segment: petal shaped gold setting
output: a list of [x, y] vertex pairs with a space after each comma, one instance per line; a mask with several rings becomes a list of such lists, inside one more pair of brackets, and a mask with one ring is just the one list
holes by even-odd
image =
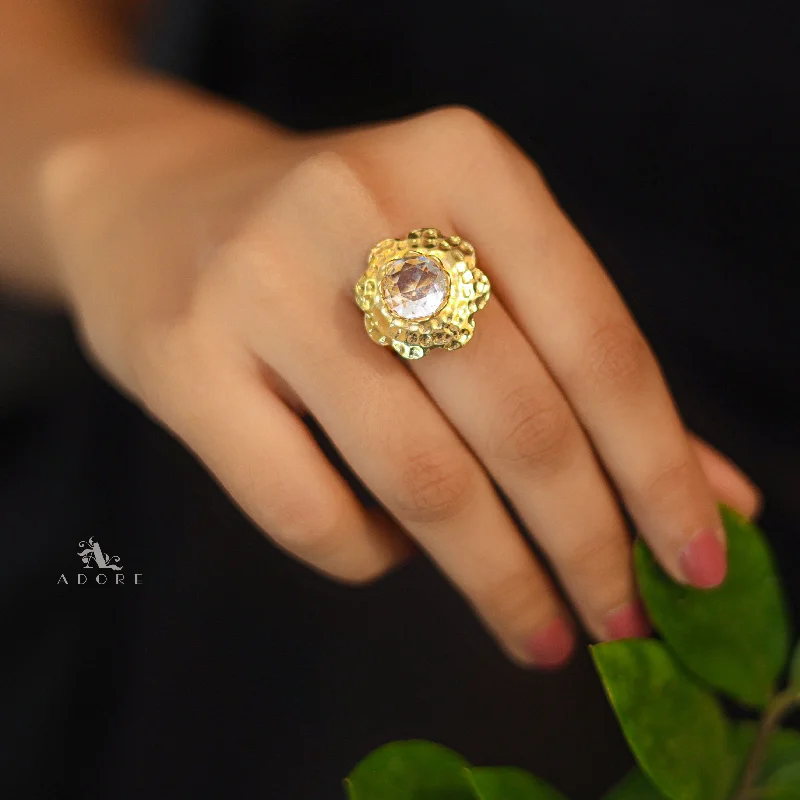
[[370, 250], [367, 268], [355, 286], [355, 301], [364, 313], [365, 328], [373, 341], [382, 346], [391, 346], [402, 358], [421, 359], [432, 349], [457, 350], [467, 344], [474, 334], [474, 314], [484, 307], [490, 296], [490, 281], [477, 266], [474, 248], [458, 236], [444, 237], [435, 227], [412, 230], [406, 239], [385, 239]]

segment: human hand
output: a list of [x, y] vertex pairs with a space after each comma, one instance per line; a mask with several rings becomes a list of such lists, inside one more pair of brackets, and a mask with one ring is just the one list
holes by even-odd
[[[714, 501], [721, 498], [752, 514], [759, 502], [757, 492], [734, 467], [686, 432], [653, 354], [606, 273], [557, 205], [534, 166], [503, 134], [470, 110], [445, 109], [386, 125], [316, 135], [286, 135], [247, 120], [111, 136], [60, 152], [45, 171], [55, 251], [88, 351], [121, 386], [196, 453], [245, 512], [280, 546], [327, 574], [351, 583], [372, 580], [403, 558], [412, 539], [438, 564], [516, 661], [547, 667], [563, 663], [573, 647], [571, 625], [554, 586], [502, 504], [493, 481], [512, 502], [591, 634], [601, 639], [643, 635], [647, 625], [637, 604], [623, 505], [670, 575], [703, 588], [717, 585], [725, 574], [724, 536]], [[430, 225], [471, 241], [492, 284], [494, 297], [479, 315], [474, 340], [462, 350], [407, 363], [369, 341], [351, 294], [374, 242]], [[312, 413], [358, 476], [388, 511], [367, 511], [319, 449], [298, 415]]]

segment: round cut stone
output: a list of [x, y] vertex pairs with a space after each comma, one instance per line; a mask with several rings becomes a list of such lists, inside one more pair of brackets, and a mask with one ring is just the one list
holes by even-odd
[[436, 313], [444, 303], [449, 291], [449, 276], [432, 258], [419, 254], [410, 254], [389, 263], [381, 287], [384, 300], [390, 311], [401, 318], [412, 320], [427, 317]]

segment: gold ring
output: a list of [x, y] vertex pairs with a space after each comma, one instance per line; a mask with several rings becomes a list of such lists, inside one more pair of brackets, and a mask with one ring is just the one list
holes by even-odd
[[456, 350], [467, 344], [474, 334], [474, 314], [485, 306], [490, 296], [490, 282], [484, 273], [477, 268], [474, 248], [458, 236], [444, 237], [435, 227], [411, 231], [406, 239], [385, 239], [370, 250], [367, 268], [355, 286], [355, 302], [364, 312], [364, 323], [370, 338], [379, 345], [390, 346], [405, 359], [420, 359], [433, 349]]

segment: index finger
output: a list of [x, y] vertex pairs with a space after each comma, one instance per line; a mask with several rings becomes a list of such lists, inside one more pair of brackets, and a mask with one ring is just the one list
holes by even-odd
[[717, 507], [652, 350], [598, 259], [555, 202], [534, 166], [506, 138], [491, 133], [482, 135], [484, 158], [472, 160], [469, 180], [482, 191], [454, 193], [450, 211], [459, 229], [478, 247], [493, 278], [494, 288], [546, 363], [581, 420], [639, 530], [674, 577], [705, 589], [720, 584], [726, 575], [725, 537]]

